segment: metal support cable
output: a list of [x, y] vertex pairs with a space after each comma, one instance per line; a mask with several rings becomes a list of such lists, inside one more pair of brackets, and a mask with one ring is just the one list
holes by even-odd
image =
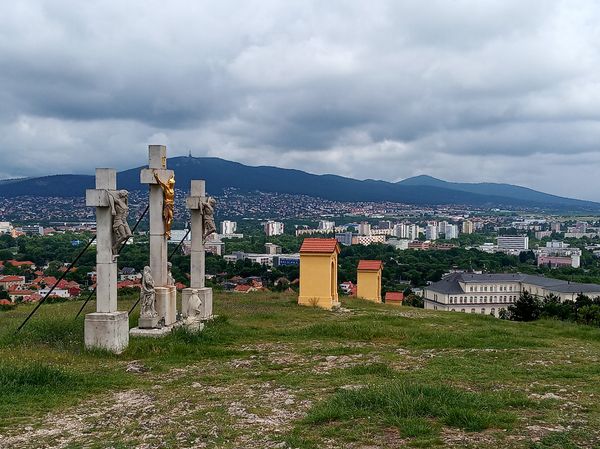
[[18, 333], [41, 306], [55, 289], [57, 285], [61, 282], [74, 266], [93, 242], [96, 238], [96, 236], [93, 236], [82, 250], [77, 256], [69, 265], [67, 268], [56, 282], [39, 302], [23, 322], [17, 329], [15, 333]]
[[[136, 230], [139, 224], [148, 211], [150, 205], [148, 204], [131, 231], [131, 235], [127, 237], [127, 238], [121, 245], [117, 253], [119, 255], [133, 234]], [[90, 300], [97, 290], [97, 285], [90, 293], [79, 310], [75, 318], [75, 320], [78, 318]]]

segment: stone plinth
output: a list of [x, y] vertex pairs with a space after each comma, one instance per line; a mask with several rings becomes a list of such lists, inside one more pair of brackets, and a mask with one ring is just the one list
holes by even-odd
[[178, 322], [171, 325], [159, 328], [149, 329], [142, 329], [138, 327], [132, 328], [129, 332], [130, 337], [144, 337], [157, 338], [165, 336], [171, 333], [175, 329], [181, 326], [181, 323]]
[[84, 341], [86, 349], [104, 349], [116, 353], [120, 353], [127, 348], [129, 340], [129, 326], [128, 313], [124, 311], [117, 311], [115, 312], [102, 312], [90, 313], [85, 316], [84, 333]]
[[159, 317], [144, 317], [140, 316], [138, 323], [138, 327], [141, 329], [150, 329], [157, 328], [158, 326], [159, 321]]
[[182, 291], [182, 314], [185, 314], [188, 308], [188, 300], [192, 295], [194, 290], [198, 290], [198, 296], [202, 302], [202, 310], [201, 314], [200, 319], [204, 321], [213, 319], [213, 299], [212, 288], [203, 287], [201, 288], [187, 288]]
[[158, 321], [163, 322], [163, 326], [169, 326], [176, 322], [177, 317], [176, 300], [176, 290], [175, 286], [170, 286], [166, 287], [155, 287], [156, 299], [155, 307], [158, 315]]

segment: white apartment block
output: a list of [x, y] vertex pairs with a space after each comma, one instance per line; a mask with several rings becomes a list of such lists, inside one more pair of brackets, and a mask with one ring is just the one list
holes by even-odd
[[333, 231], [335, 228], [335, 221], [321, 220], [320, 219], [317, 230], [329, 231]]
[[0, 234], [11, 234], [13, 230], [13, 227], [11, 223], [9, 222], [0, 222]]
[[280, 235], [284, 233], [284, 224], [280, 222], [272, 221], [267, 221], [264, 225], [264, 231], [266, 235], [267, 236], [271, 236]]
[[431, 241], [439, 239], [438, 238], [438, 227], [435, 225], [431, 224], [426, 227], [426, 239]]
[[221, 222], [221, 234], [224, 235], [228, 235], [235, 234], [237, 229], [237, 222], [233, 221], [226, 220]]
[[446, 224], [445, 229], [445, 239], [453, 239], [458, 238], [459, 233], [458, 226], [453, 224]]
[[370, 224], [366, 222], [363, 222], [359, 224], [358, 229], [358, 234], [361, 236], [367, 236], [371, 235], [371, 226]]
[[393, 235], [393, 229], [391, 228], [386, 228], [384, 229], [371, 229], [370, 234], [371, 235]]
[[524, 235], [525, 236], [501, 236], [497, 237], [497, 245], [499, 250], [504, 251], [525, 251], [529, 250], [529, 240], [528, 236]]
[[501, 310], [506, 308], [517, 300], [522, 292], [527, 291], [540, 298], [553, 294], [559, 297], [561, 301], [570, 300], [575, 300], [578, 294], [582, 293], [592, 298], [600, 296], [600, 285], [594, 284], [584, 284], [518, 273], [514, 274], [489, 274], [453, 273], [424, 289], [424, 308], [430, 309], [456, 312], [490, 314], [498, 317]]
[[474, 225], [472, 221], [468, 220], [462, 222], [462, 233], [465, 234], [473, 234], [474, 232]]

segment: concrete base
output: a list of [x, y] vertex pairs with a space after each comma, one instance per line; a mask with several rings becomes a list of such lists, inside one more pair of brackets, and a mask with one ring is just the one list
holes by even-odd
[[182, 294], [182, 314], [184, 318], [187, 316], [188, 302], [189, 298], [193, 295], [193, 290], [198, 290], [198, 295], [202, 302], [202, 307], [201, 320], [206, 321], [213, 319], [213, 295], [212, 288], [205, 287], [196, 289], [190, 288], [183, 289]]
[[200, 332], [204, 329], [205, 325], [202, 321], [198, 320], [190, 320], [192, 321], [188, 321], [184, 322], [184, 326], [187, 330], [188, 332], [192, 333], [196, 333]]
[[299, 305], [322, 308], [328, 310], [332, 310], [340, 307], [340, 303], [337, 298], [325, 297], [304, 297], [300, 296], [298, 299], [298, 303]]
[[133, 337], [144, 337], [157, 338], [165, 336], [169, 334], [176, 328], [180, 327], [182, 324], [181, 322], [177, 322], [170, 325], [159, 328], [149, 329], [144, 329], [137, 327], [129, 330], [129, 335]]
[[159, 322], [163, 321], [164, 326], [169, 326], [175, 323], [177, 319], [176, 296], [176, 290], [175, 286], [170, 286], [166, 287], [155, 287], [156, 299], [155, 307], [158, 315]]
[[140, 316], [138, 323], [138, 327], [141, 329], [151, 329], [158, 328], [159, 326], [159, 318], [157, 317], [142, 317]]
[[129, 323], [128, 314], [125, 310], [115, 312], [99, 312], [86, 314], [84, 324], [84, 341], [86, 349], [104, 349], [118, 354], [122, 352], [127, 348], [129, 341]]

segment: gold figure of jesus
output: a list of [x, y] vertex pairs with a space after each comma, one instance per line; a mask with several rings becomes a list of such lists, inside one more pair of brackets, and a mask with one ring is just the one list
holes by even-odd
[[172, 175], [166, 182], [162, 182], [158, 176], [158, 174], [154, 171], [154, 176], [157, 182], [161, 187], [163, 191], [163, 219], [165, 231], [165, 235], [169, 240], [171, 236], [171, 228], [173, 220], [174, 214], [174, 202], [175, 192], [174, 188], [175, 184], [175, 179]]

